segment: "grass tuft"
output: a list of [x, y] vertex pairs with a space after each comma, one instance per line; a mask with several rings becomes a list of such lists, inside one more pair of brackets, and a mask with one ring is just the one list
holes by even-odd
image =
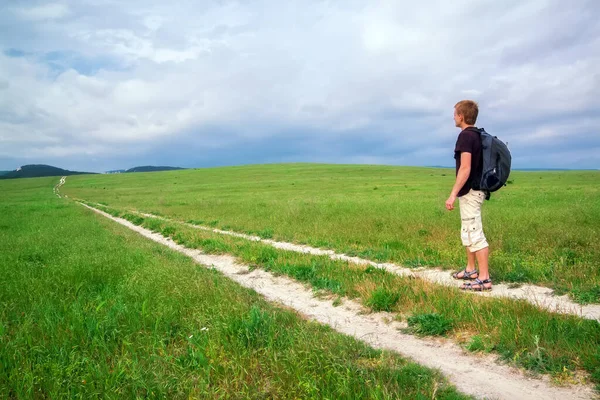
[[366, 305], [370, 307], [375, 311], [392, 311], [393, 307], [397, 304], [400, 298], [400, 294], [394, 291], [384, 288], [378, 288], [374, 291], [373, 291], [370, 297], [366, 302]]
[[596, 285], [589, 288], [577, 288], [572, 290], [572, 296], [578, 303], [583, 304], [600, 303], [600, 285]]
[[491, 343], [491, 339], [485, 335], [478, 334], [471, 337], [470, 341], [466, 346], [467, 350], [473, 352], [489, 352], [493, 350], [493, 346]]
[[407, 320], [409, 326], [409, 330], [417, 334], [427, 336], [443, 336], [451, 330], [453, 326], [453, 321], [445, 316], [435, 313], [423, 313], [410, 316]]

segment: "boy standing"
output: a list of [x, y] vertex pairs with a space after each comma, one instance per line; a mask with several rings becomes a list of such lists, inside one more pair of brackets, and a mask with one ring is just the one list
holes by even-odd
[[[482, 170], [482, 155], [481, 140], [479, 131], [475, 126], [478, 114], [478, 105], [474, 101], [464, 100], [457, 103], [454, 108], [454, 114], [455, 126], [461, 128], [455, 147], [456, 173], [456, 180], [449, 197], [445, 203], [447, 210], [452, 211], [457, 197], [458, 198], [461, 218], [461, 239], [467, 253], [467, 265], [465, 269], [451, 275], [456, 279], [470, 281], [464, 283], [460, 289], [464, 290], [483, 291], [491, 290], [492, 286], [488, 268], [489, 246], [483, 232], [481, 213], [481, 207], [486, 197], [486, 193], [477, 188]], [[476, 270], [476, 261], [480, 269]]]

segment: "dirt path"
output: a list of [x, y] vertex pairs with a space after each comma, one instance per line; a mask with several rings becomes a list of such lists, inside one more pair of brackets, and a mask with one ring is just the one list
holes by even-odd
[[[459, 286], [461, 282], [458, 282], [451, 277], [449, 272], [438, 269], [415, 268], [417, 269], [406, 268], [392, 263], [377, 263], [366, 259], [339, 254], [331, 250], [325, 250], [304, 245], [276, 241], [230, 231], [226, 231], [169, 219], [145, 213], [134, 211], [140, 215], [184, 224], [190, 227], [220, 234], [238, 237], [267, 244], [279, 249], [317, 255], [325, 255], [335, 260], [342, 260], [361, 265], [371, 265], [375, 267], [384, 269], [392, 273], [403, 276], [412, 276], [446, 286]], [[555, 296], [552, 289], [533, 285], [525, 284], [515, 287], [510, 287], [506, 284], [495, 284], [492, 292], [472, 293], [477, 295], [493, 297], [505, 297], [524, 300], [540, 308], [554, 312], [576, 315], [588, 319], [600, 320], [600, 304], [581, 305], [574, 302], [566, 295]]]
[[[62, 176], [58, 184], [54, 187], [53, 191], [54, 193], [57, 197], [62, 198], [59, 191], [60, 187], [65, 184], [66, 180], [66, 176]], [[66, 195], [65, 197], [67, 197]]]
[[260, 269], [250, 270], [248, 266], [238, 264], [232, 256], [207, 255], [197, 250], [188, 249], [175, 243], [170, 239], [86, 205], [82, 205], [152, 240], [190, 257], [200, 264], [217, 269], [231, 279], [262, 294], [267, 299], [293, 308], [303, 315], [327, 325], [338, 331], [356, 338], [376, 348], [391, 350], [411, 358], [422, 365], [438, 369], [461, 391], [479, 398], [502, 399], [587, 399], [595, 397], [595, 393], [589, 386], [563, 387], [552, 386], [546, 378], [534, 379], [526, 376], [520, 371], [514, 368], [497, 364], [496, 357], [488, 355], [483, 356], [466, 353], [458, 346], [449, 341], [419, 338], [398, 331], [403, 325], [396, 322], [389, 322], [391, 316], [385, 313], [365, 314], [366, 310], [358, 303], [346, 299], [341, 306], [334, 307], [332, 301], [315, 298], [311, 289], [283, 276], [275, 277], [269, 273]]

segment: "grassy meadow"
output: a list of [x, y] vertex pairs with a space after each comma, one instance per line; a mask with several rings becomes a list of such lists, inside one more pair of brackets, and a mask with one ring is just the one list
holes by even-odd
[[[0, 181], [0, 398], [13, 398], [352, 398], [465, 399], [438, 374], [388, 352], [377, 351], [323, 326], [305, 321], [294, 313], [271, 305], [254, 292], [240, 287], [217, 272], [195, 264], [188, 258], [152, 242], [70, 201], [56, 198], [51, 192], [58, 178]], [[73, 182], [94, 189], [94, 185], [74, 178]], [[145, 175], [131, 175], [146, 180]]]
[[149, 218], [103, 206], [98, 206], [104, 211], [171, 238], [186, 247], [200, 249], [205, 253], [234, 255], [240, 262], [306, 283], [320, 295], [333, 297], [335, 304], [341, 304], [344, 298], [356, 299], [371, 311], [386, 311], [392, 313], [395, 319], [408, 322], [410, 332], [420, 335], [445, 336], [462, 345], [469, 351], [498, 354], [506, 362], [533, 372], [550, 374], [557, 383], [570, 383], [590, 380], [600, 385], [600, 323], [568, 315], [562, 315], [543, 311], [524, 301], [516, 301], [505, 298], [488, 298], [461, 293], [456, 289], [396, 275], [371, 266], [361, 266], [342, 261], [334, 261], [326, 256], [317, 256], [275, 249], [269, 245], [197, 229], [183, 223], [175, 223], [156, 218]]
[[[459, 239], [460, 218], [457, 209], [452, 212], [445, 211], [444, 204], [454, 180], [454, 171], [449, 169], [349, 165], [284, 164], [204, 169], [143, 174], [99, 175], [69, 177], [63, 191], [71, 197], [104, 204], [122, 211], [133, 209], [153, 213], [175, 219], [287, 241], [308, 244], [379, 261], [391, 261], [409, 267], [425, 266], [458, 269], [465, 265], [465, 255]], [[574, 300], [584, 303], [600, 303], [600, 171], [519, 172], [514, 170], [507, 187], [496, 193], [484, 205], [484, 229], [491, 246], [491, 275], [496, 282], [534, 283], [551, 287], [559, 294], [568, 293]]]

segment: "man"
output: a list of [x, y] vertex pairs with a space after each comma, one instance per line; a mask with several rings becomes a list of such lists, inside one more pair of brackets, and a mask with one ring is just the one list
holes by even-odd
[[[480, 133], [475, 126], [478, 114], [478, 105], [474, 101], [464, 100], [457, 103], [454, 108], [454, 114], [455, 126], [461, 128], [455, 147], [456, 173], [456, 181], [446, 202], [446, 208], [450, 211], [454, 209], [454, 204], [458, 196], [461, 219], [461, 239], [467, 253], [467, 265], [464, 270], [451, 274], [455, 279], [469, 281], [464, 283], [460, 289], [466, 290], [481, 291], [491, 290], [492, 282], [490, 278], [488, 265], [489, 247], [483, 231], [481, 215], [481, 207], [486, 197], [486, 193], [477, 189], [478, 182], [481, 176], [482, 166], [482, 153]], [[478, 264], [479, 270], [475, 269]]]

